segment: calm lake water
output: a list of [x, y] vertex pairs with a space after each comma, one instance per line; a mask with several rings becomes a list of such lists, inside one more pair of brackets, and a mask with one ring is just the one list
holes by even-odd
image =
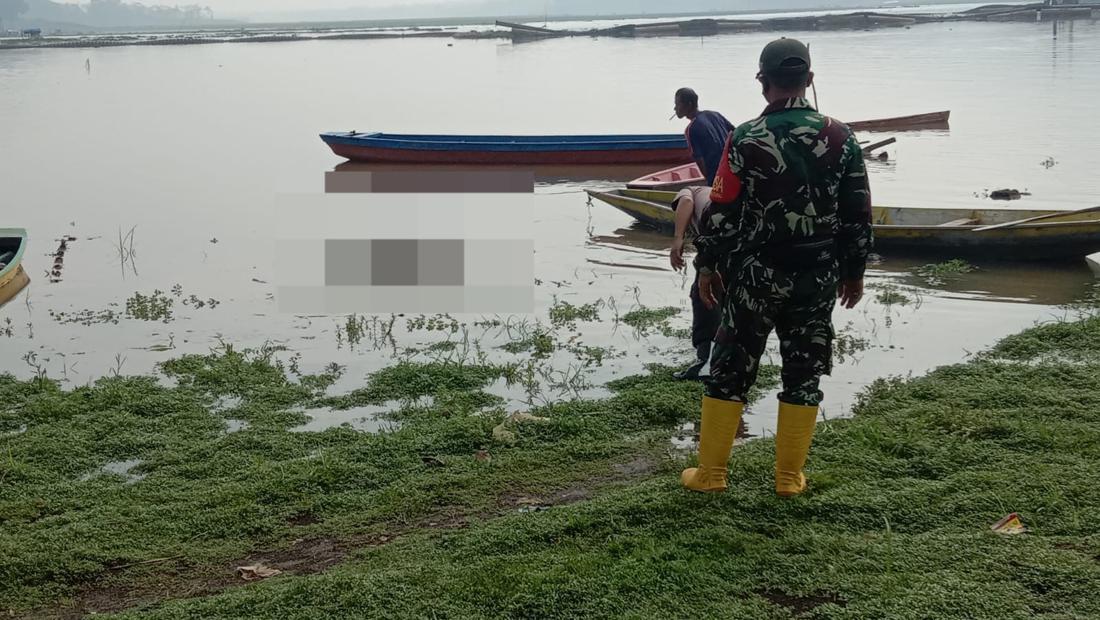
[[[700, 92], [703, 107], [720, 110], [733, 121], [750, 119], [764, 107], [753, 77], [759, 49], [774, 35], [733, 35], [708, 38], [565, 39], [519, 44], [498, 41], [402, 40], [8, 51], [0, 54], [0, 226], [26, 227], [32, 240], [25, 264], [34, 281], [28, 292], [0, 310], [0, 370], [28, 377], [36, 366], [77, 386], [109, 372], [148, 373], [156, 362], [188, 352], [206, 352], [223, 340], [244, 347], [274, 342], [302, 355], [300, 369], [314, 372], [332, 361], [349, 367], [337, 390], [360, 386], [366, 373], [394, 362], [392, 348], [350, 344], [338, 334], [347, 317], [297, 317], [278, 313], [273, 297], [272, 210], [277, 194], [323, 192], [325, 174], [341, 162], [316, 137], [321, 131], [354, 129], [423, 133], [626, 133], [682, 131], [684, 121], [670, 120], [673, 90], [688, 84]], [[951, 130], [898, 134], [888, 162], [872, 164], [872, 189], [878, 205], [1001, 207], [980, 194], [1008, 186], [1032, 193], [1012, 207], [1078, 208], [1100, 203], [1095, 108], [1100, 89], [1100, 24], [1079, 20], [1072, 23], [957, 23], [861, 32], [794, 33], [812, 44], [821, 109], [841, 119], [856, 120], [951, 109]], [[887, 259], [872, 271], [872, 285], [901, 287], [908, 303], [883, 304], [871, 297], [854, 311], [837, 313], [837, 328], [858, 345], [827, 381], [826, 415], [844, 416], [859, 390], [877, 376], [915, 373], [958, 360], [1034, 323], [1065, 315], [1057, 307], [1079, 296], [1093, 281], [1086, 267], [985, 266], [941, 288], [928, 286], [909, 272], [923, 263]], [[667, 268], [667, 238], [633, 228], [628, 217], [600, 203], [588, 207], [582, 189], [640, 175], [644, 170], [580, 173], [570, 180], [542, 183], [532, 198], [536, 216], [536, 298], [540, 319], [556, 300], [581, 305], [602, 300], [601, 322], [578, 323], [585, 345], [611, 347], [616, 355], [584, 370], [593, 384], [638, 371], [647, 363], [687, 361], [688, 344], [673, 337], [636, 334], [610, 319], [641, 305], [683, 307], [673, 326], [688, 324], [687, 279]], [[164, 323], [131, 320], [87, 326], [53, 319], [51, 313], [124, 311], [127, 298], [159, 289], [175, 299], [174, 320]], [[60, 237], [77, 237], [66, 256], [62, 282], [49, 283], [44, 275]], [[748, 421], [751, 433], [772, 429], [775, 400], [765, 399]], [[424, 345], [444, 338], [440, 333], [406, 332], [398, 319], [398, 346]], [[495, 360], [523, 360], [491, 348], [508, 338], [498, 330], [483, 337]], [[120, 265], [118, 238], [132, 230], [133, 261]], [[190, 295], [219, 301], [215, 308], [182, 304]], [[561, 351], [553, 359], [565, 373], [578, 360]], [[495, 388], [523, 409], [522, 390]]]

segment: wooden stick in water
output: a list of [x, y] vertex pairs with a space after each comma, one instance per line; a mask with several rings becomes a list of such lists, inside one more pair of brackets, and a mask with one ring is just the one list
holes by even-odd
[[982, 232], [1007, 228], [1029, 223], [1045, 220], [1092, 212], [1100, 212], [1100, 205], [1087, 208], [1048, 214], [998, 224], [979, 227], [972, 230], [972, 232]]
[[896, 138], [893, 137], [888, 139], [863, 147], [862, 151], [865, 156], [871, 154], [875, 150], [887, 146], [896, 142]]

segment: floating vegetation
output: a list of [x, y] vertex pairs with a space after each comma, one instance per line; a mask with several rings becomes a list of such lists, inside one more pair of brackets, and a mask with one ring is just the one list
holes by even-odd
[[432, 352], [450, 352], [456, 350], [460, 344], [455, 341], [442, 341], [431, 344], [425, 348], [425, 351]]
[[552, 335], [546, 331], [539, 328], [525, 338], [519, 340], [515, 340], [504, 345], [500, 348], [510, 353], [517, 354], [530, 351], [535, 359], [545, 359], [551, 356], [556, 348], [555, 341]]
[[208, 307], [211, 309], [216, 308], [220, 303], [218, 300], [211, 298], [204, 300], [193, 294], [182, 301], [183, 305], [193, 307], [197, 309]]
[[578, 360], [582, 364], [586, 367], [597, 366], [602, 366], [605, 359], [620, 358], [625, 357], [626, 351], [616, 351], [609, 347], [605, 347], [578, 345], [574, 345], [567, 348]]
[[0, 334], [10, 338], [14, 337], [13, 323], [10, 317], [6, 317], [3, 325], [0, 325]]
[[888, 282], [887, 284], [875, 285], [868, 287], [878, 291], [875, 298], [878, 303], [887, 306], [904, 306], [913, 303], [914, 299], [901, 290], [897, 285]]
[[338, 324], [336, 333], [337, 339], [337, 347], [342, 348], [345, 342], [354, 348], [366, 340], [373, 350], [377, 350], [385, 347], [396, 348], [396, 342], [393, 336], [393, 330], [397, 317], [392, 315], [385, 321], [376, 316], [368, 317], [359, 315], [348, 315], [343, 324]]
[[[63, 324], [77, 324], [88, 326], [99, 324], [118, 324], [122, 318], [169, 323], [174, 319], [175, 298], [158, 289], [148, 295], [136, 292], [126, 300], [125, 311], [118, 311], [119, 304], [115, 303], [108, 304], [108, 308], [99, 310], [87, 309], [71, 312], [48, 310], [49, 315], [57, 322]], [[182, 298], [182, 305], [197, 309], [206, 308], [212, 309], [221, 304], [217, 299], [209, 298], [204, 300], [193, 294], [183, 299], [183, 288], [177, 284], [169, 291], [177, 298]]]
[[976, 270], [974, 266], [961, 259], [954, 259], [942, 263], [925, 265], [917, 269], [915, 273], [925, 281], [930, 286], [940, 286], [953, 279], [963, 274], [970, 273]]
[[62, 271], [64, 267], [64, 259], [67, 252], [69, 243], [75, 242], [77, 238], [72, 236], [63, 236], [59, 241], [59, 245], [57, 249], [54, 253], [49, 255], [53, 260], [52, 268], [47, 270], [46, 277], [50, 283], [57, 283], [61, 281], [62, 277]]
[[833, 353], [837, 362], [843, 364], [849, 359], [854, 358], [855, 354], [863, 352], [870, 348], [870, 340], [859, 335], [856, 331], [852, 322], [848, 322], [846, 326], [837, 332], [833, 341]]
[[157, 321], [168, 323], [173, 319], [173, 310], [174, 300], [158, 289], [153, 291], [152, 295], [145, 295], [137, 291], [126, 301], [126, 317], [147, 321]]
[[551, 324], [555, 327], [567, 327], [574, 330], [578, 321], [599, 321], [599, 308], [603, 301], [578, 306], [564, 301], [556, 300], [549, 310], [549, 317]]
[[[118, 324], [122, 314], [111, 308], [101, 310], [95, 310], [87, 309], [76, 312], [58, 312], [51, 309], [48, 311], [50, 316], [57, 322], [63, 324], [79, 324], [85, 326], [90, 326], [96, 324]], [[110, 304], [110, 306], [117, 307], [117, 304]]]
[[651, 329], [656, 328], [666, 335], [672, 335], [672, 331], [668, 324], [670, 319], [680, 314], [680, 308], [669, 306], [658, 308], [648, 308], [644, 306], [626, 313], [619, 318], [620, 322], [630, 326], [643, 333], [647, 333]]
[[691, 329], [686, 327], [678, 328], [671, 328], [667, 326], [662, 326], [660, 329], [660, 333], [664, 336], [683, 340], [687, 340], [691, 338]]
[[408, 331], [417, 331], [448, 332], [453, 334], [459, 331], [461, 323], [448, 314], [440, 314], [428, 316], [422, 315], [406, 320], [406, 326]]

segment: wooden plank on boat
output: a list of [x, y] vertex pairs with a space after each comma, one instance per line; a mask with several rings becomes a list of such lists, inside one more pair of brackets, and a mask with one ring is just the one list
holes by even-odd
[[847, 125], [854, 131], [882, 131], [947, 127], [950, 116], [950, 110], [931, 113], [852, 122]]
[[970, 218], [962, 218], [954, 220], [937, 225], [943, 227], [955, 227], [962, 226], [973, 225], [977, 224], [979, 220]]
[[1035, 222], [1042, 221], [1064, 217], [1072, 215], [1077, 215], [1100, 211], [1100, 206], [1096, 206], [1075, 210], [1054, 213], [1016, 220], [998, 224], [976, 228], [973, 232], [983, 232], [1014, 227]]

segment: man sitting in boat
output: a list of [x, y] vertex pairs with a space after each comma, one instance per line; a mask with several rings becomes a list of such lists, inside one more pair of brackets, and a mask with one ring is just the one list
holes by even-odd
[[681, 118], [689, 118], [690, 122], [685, 131], [685, 135], [691, 156], [703, 174], [707, 185], [712, 185], [719, 165], [727, 136], [735, 128], [721, 113], [708, 110], [699, 110], [698, 105], [699, 97], [693, 89], [684, 87], [676, 91], [674, 101], [676, 117]]
[[[705, 210], [710, 206], [711, 187], [698, 185], [680, 189], [672, 205], [675, 210], [675, 230], [673, 243], [670, 253], [670, 264], [677, 272], [686, 269], [683, 253], [686, 234], [690, 228], [698, 235]], [[697, 274], [690, 291], [690, 297], [692, 305], [692, 324], [691, 337], [696, 359], [689, 367], [674, 374], [675, 378], [681, 380], [694, 380], [700, 378], [700, 372], [710, 358], [711, 345], [721, 319], [721, 311], [719, 307], [708, 308], [700, 298], [698, 276]]]

